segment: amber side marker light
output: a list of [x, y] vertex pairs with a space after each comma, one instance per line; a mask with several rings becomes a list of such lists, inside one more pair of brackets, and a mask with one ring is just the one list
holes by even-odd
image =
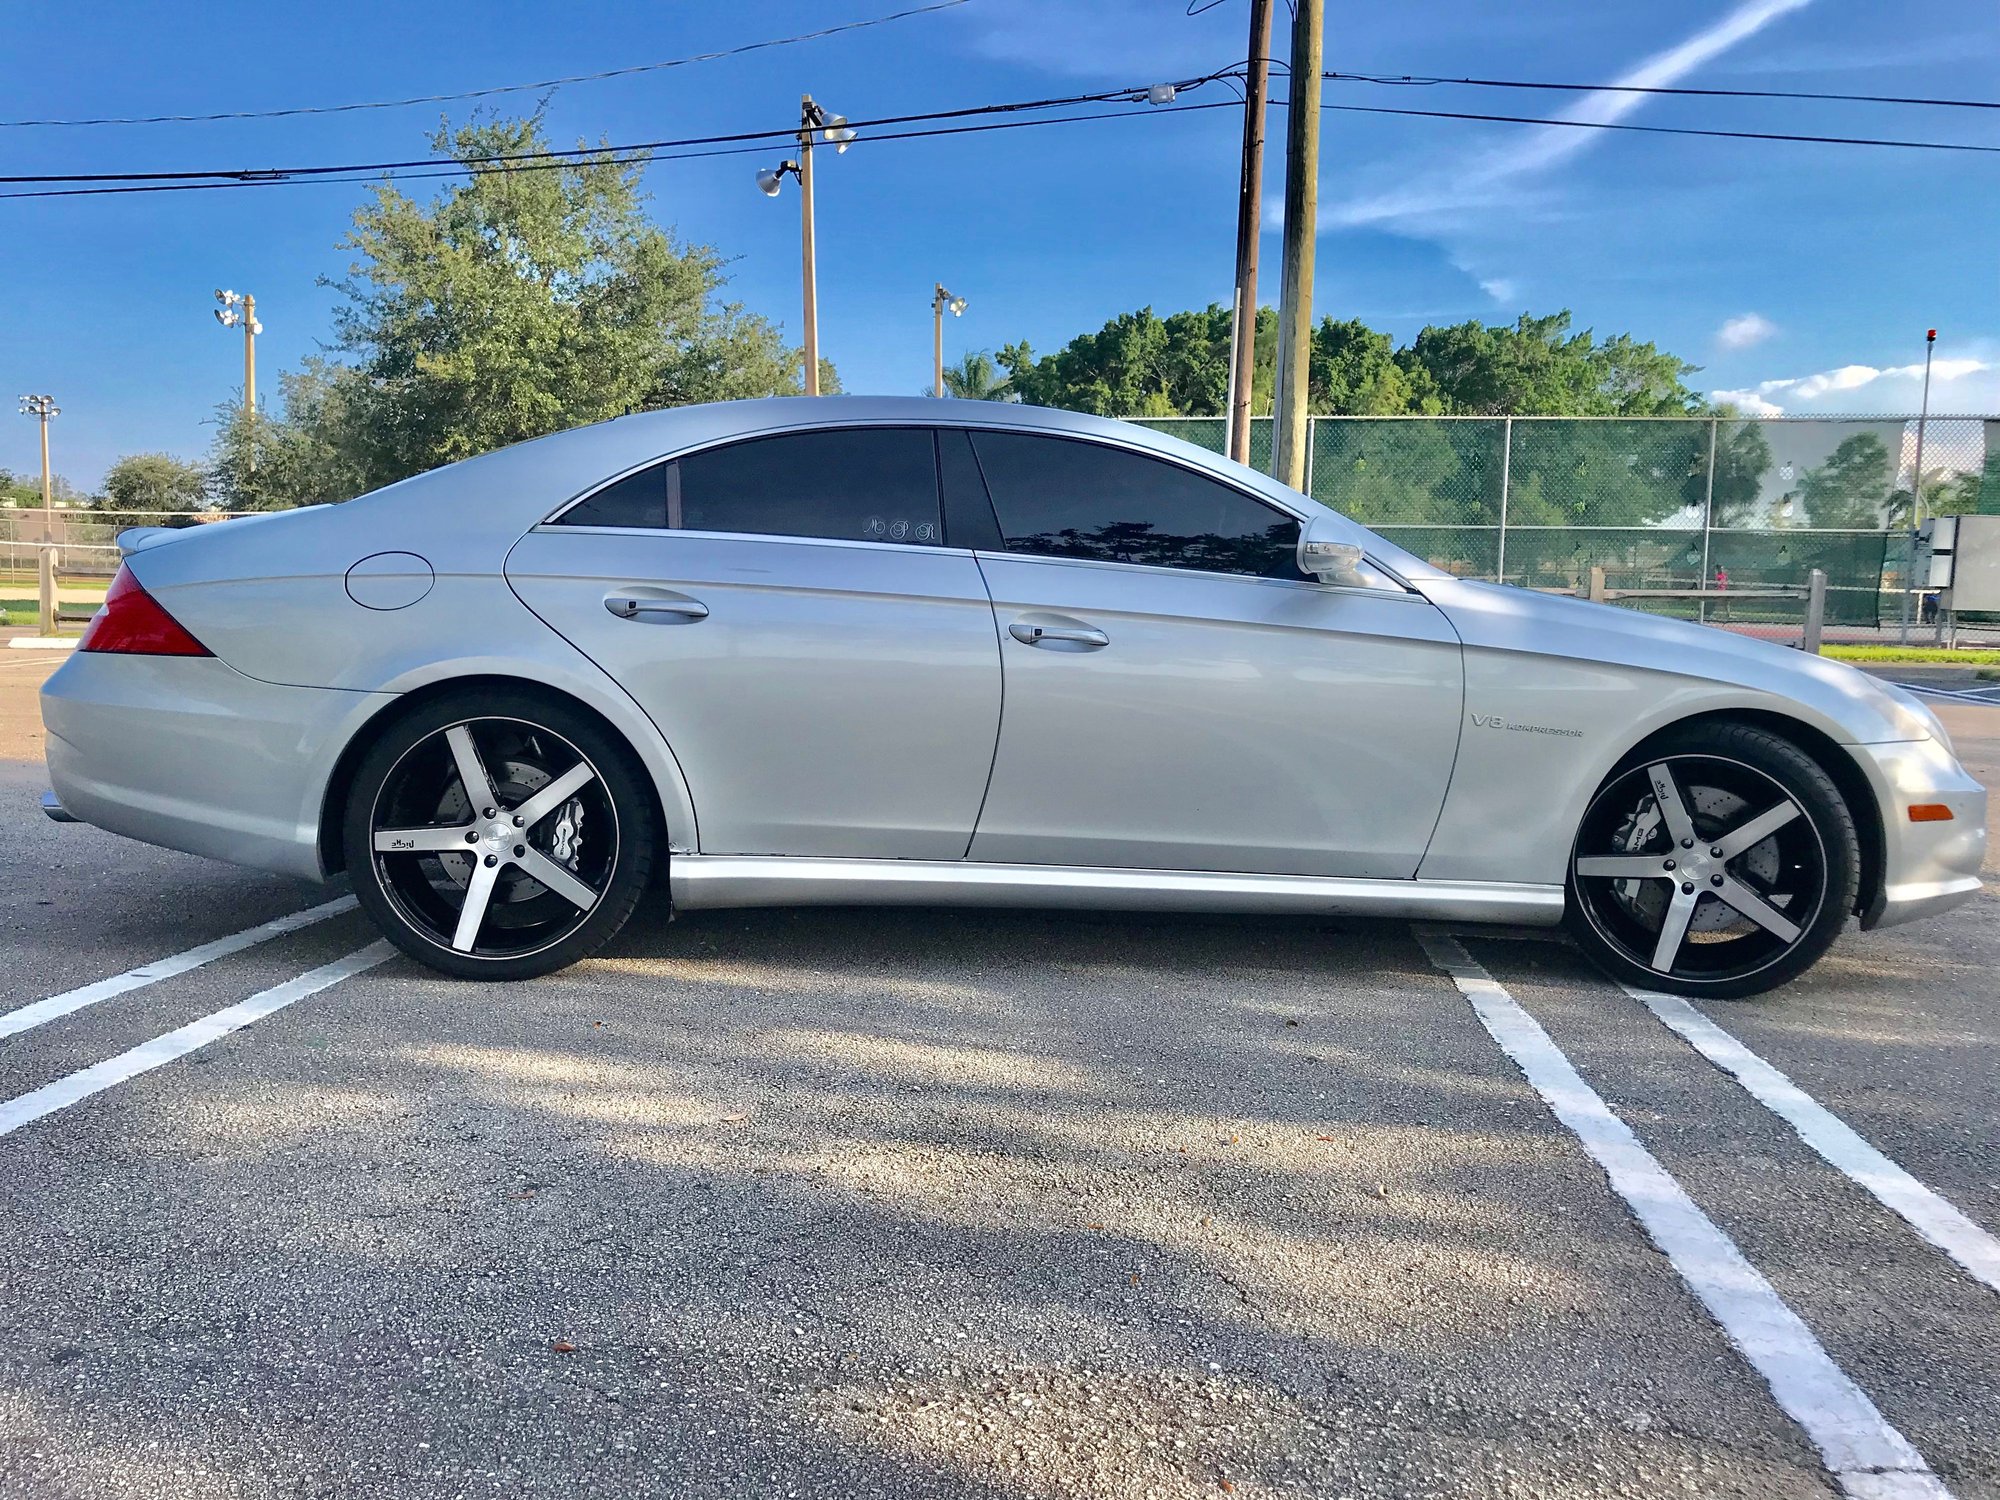
[[1951, 821], [1954, 815], [1948, 805], [1932, 803], [1930, 804], [1912, 804], [1907, 811], [1909, 820], [1916, 823], [1944, 821]]
[[206, 657], [212, 654], [145, 591], [123, 563], [106, 593], [105, 606], [95, 615], [75, 648], [80, 652], [164, 656]]

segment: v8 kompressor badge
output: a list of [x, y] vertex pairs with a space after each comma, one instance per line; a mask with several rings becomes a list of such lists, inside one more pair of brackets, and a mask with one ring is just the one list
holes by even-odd
[[1580, 729], [1545, 726], [1512, 721], [1501, 715], [1474, 713], [1470, 715], [1474, 727], [1498, 729], [1520, 732], [1578, 738], [1584, 737]]

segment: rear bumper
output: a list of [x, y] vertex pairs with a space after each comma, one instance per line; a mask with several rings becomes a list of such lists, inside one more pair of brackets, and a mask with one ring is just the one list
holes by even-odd
[[149, 843], [312, 880], [324, 879], [318, 851], [321, 798], [342, 745], [394, 695], [274, 685], [249, 678], [215, 658], [152, 657], [78, 652], [46, 682], [41, 694], [49, 775], [59, 807], [81, 821]]
[[[1943, 912], [1968, 901], [1981, 890], [1980, 874], [1986, 847], [1987, 790], [1961, 767], [1948, 748], [1934, 739], [1850, 747], [1875, 791], [1884, 830], [1884, 867], [1882, 884], [1862, 916], [1863, 929], [1894, 925]], [[1912, 823], [1908, 817], [1911, 805], [1944, 803], [1953, 812], [1950, 821]]]

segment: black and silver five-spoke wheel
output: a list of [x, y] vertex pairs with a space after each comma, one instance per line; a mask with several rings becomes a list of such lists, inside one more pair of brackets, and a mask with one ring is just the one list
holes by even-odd
[[553, 972], [593, 952], [623, 926], [648, 882], [655, 843], [650, 801], [630, 750], [594, 720], [554, 702], [516, 693], [455, 693], [425, 705], [394, 724], [368, 752], [354, 778], [344, 829], [347, 864], [359, 899], [393, 943], [429, 966], [459, 977], [513, 979]]
[[1822, 768], [1789, 741], [1745, 725], [1698, 726], [1661, 742], [1614, 773], [1595, 796], [1579, 827], [1569, 874], [1569, 925], [1578, 942], [1603, 968], [1634, 986], [1723, 999], [1759, 993], [1791, 980], [1818, 959], [1837, 936], [1854, 903], [1859, 871], [1858, 844], [1851, 813]]

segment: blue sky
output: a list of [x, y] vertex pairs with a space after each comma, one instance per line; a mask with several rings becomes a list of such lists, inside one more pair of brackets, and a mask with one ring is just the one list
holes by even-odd
[[[1695, 383], [1759, 407], [1804, 413], [1914, 410], [1924, 327], [1940, 327], [1937, 410], [2000, 411], [2000, 157], [1639, 136], [1330, 112], [1325, 116], [1317, 312], [1361, 318], [1405, 341], [1426, 324], [1573, 308], [1580, 325], [1652, 339], [1705, 368]], [[948, 353], [1026, 338], [1043, 351], [1140, 304], [1165, 312], [1230, 296], [1239, 116], [1215, 112], [878, 145], [820, 158], [821, 340], [851, 390], [914, 393], [929, 379], [929, 289], [940, 278], [971, 303], [947, 331]], [[326, 337], [343, 236], [358, 185], [0, 202], [0, 267], [8, 295], [0, 351], [7, 390], [55, 393], [57, 469], [89, 487], [122, 452], [205, 450], [213, 407], [240, 383], [240, 344], [210, 318], [215, 286], [257, 294], [260, 387]], [[571, 7], [354, 2], [337, 6], [103, 4], [18, 10], [9, 20], [17, 60], [0, 118], [266, 109], [478, 88], [642, 63], [888, 14], [917, 0], [618, 4]], [[1392, 7], [1328, 0], [1328, 67], [1347, 71], [1983, 97], [2000, 96], [2000, 9], [1989, 0], [1696, 0], [1674, 7], [1628, 0], [1440, 0]], [[741, 58], [556, 90], [547, 107], [554, 138], [629, 141], [762, 128], [789, 120], [805, 90], [856, 119], [1184, 77], [1242, 58], [1247, 0], [1188, 18], [1184, 0], [971, 0], [952, 10]], [[145, 127], [0, 129], [10, 173], [340, 162], [422, 155], [438, 105], [318, 117]], [[1618, 98], [1330, 83], [1327, 102], [2000, 143], [2000, 113], [1787, 102]], [[648, 177], [656, 218], [732, 257], [730, 295], [797, 331], [797, 200], [755, 191], [756, 157], [655, 165]], [[0, 430], [0, 467], [36, 465], [34, 423], [18, 416]], [[1276, 293], [1275, 202], [1265, 240], [1265, 297]], [[1282, 170], [1274, 149], [1266, 183], [1276, 199]]]

